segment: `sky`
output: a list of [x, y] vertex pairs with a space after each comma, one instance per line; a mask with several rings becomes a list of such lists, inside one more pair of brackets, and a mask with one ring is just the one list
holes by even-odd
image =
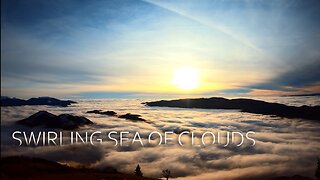
[[[19, 97], [43, 96], [104, 98], [172, 96], [191, 95], [207, 96], [224, 95], [280, 95], [320, 93], [320, 2], [315, 0], [272, 0], [268, 1], [252, 0], [227, 1], [219, 0], [181, 0], [177, 1], [167, 0], [144, 0], [140, 1], [126, 0], [57, 0], [53, 1], [33, 0], [1, 0], [1, 95]], [[191, 90], [180, 89], [171, 82], [175, 73], [180, 67], [191, 67], [199, 72], [199, 86]]]

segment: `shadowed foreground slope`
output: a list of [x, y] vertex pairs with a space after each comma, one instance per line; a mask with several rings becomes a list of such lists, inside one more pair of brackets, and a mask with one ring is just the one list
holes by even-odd
[[[26, 179], [35, 180], [44, 180], [42, 179], [55, 180], [57, 179], [62, 180], [68, 180], [72, 179], [83, 180], [91, 179], [96, 180], [108, 179], [113, 180], [158, 180], [154, 178], [150, 178], [129, 174], [119, 173], [116, 169], [109, 167], [100, 170], [96, 169], [80, 168], [74, 168], [54, 162], [46, 160], [40, 158], [36, 158], [16, 156], [11, 157], [6, 157], [1, 159], [1, 179], [4, 180], [12, 179], [17, 180], [22, 180]], [[248, 177], [244, 178], [236, 178], [239, 180], [303, 180], [312, 180], [314, 179], [299, 175], [295, 175], [290, 177], [286, 176], [273, 177], [269, 178], [252, 178]]]
[[320, 120], [320, 106], [303, 106], [299, 107], [293, 106], [288, 106], [283, 104], [275, 103], [271, 103], [263, 101], [258, 100], [246, 99], [228, 99], [217, 97], [213, 97], [211, 98], [184, 99], [172, 100], [165, 100], [149, 102], [143, 103], [149, 106], [168, 107], [191, 108], [214, 109], [238, 109], [244, 112], [260, 114], [269, 115], [276, 115], [281, 117], [294, 118], [300, 118], [314, 120]]
[[1, 159], [1, 180], [14, 179], [30, 179], [34, 180], [50, 179], [54, 180], [59, 179], [59, 180], [66, 179], [75, 179], [79, 180], [86, 179], [91, 179], [96, 180], [107, 179], [120, 180], [124, 179], [129, 180], [156, 180], [152, 178], [140, 177], [128, 174], [119, 173], [115, 169], [111, 168], [107, 168], [102, 170], [82, 168], [73, 168], [53, 162], [38, 158], [22, 157], [7, 157]]

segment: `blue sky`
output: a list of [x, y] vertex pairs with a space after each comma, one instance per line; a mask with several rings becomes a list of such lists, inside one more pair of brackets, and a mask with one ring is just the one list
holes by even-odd
[[[258, 95], [271, 94], [279, 95], [284, 94], [314, 93], [320, 91], [320, 50], [320, 3], [316, 1], [288, 1], [284, 0], [264, 1], [160, 1], [156, 0], [136, 1], [94, 1], [58, 0], [54, 1], [32, 0], [1, 0], [1, 87], [2, 95], [21, 97], [40, 96], [77, 96], [88, 95], [92, 96], [96, 92], [99, 97], [104, 93], [112, 97], [112, 93], [117, 97], [140, 94], [154, 95], [181, 94], [206, 94], [237, 93]], [[170, 84], [173, 72], [182, 65], [197, 68], [201, 74], [201, 87], [191, 92], [183, 92]]]

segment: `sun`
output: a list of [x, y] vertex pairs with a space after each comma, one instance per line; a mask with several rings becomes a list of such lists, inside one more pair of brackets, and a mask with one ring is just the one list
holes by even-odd
[[197, 88], [199, 85], [199, 75], [198, 71], [194, 68], [188, 67], [182, 67], [178, 69], [174, 72], [174, 73], [172, 81], [173, 84], [180, 89], [185, 90], [191, 90]]

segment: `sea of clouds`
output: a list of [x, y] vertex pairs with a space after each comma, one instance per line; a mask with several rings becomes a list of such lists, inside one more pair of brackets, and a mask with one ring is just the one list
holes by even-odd
[[[144, 176], [160, 178], [162, 169], [170, 169], [173, 177], [187, 179], [220, 179], [253, 178], [300, 174], [305, 176], [314, 177], [317, 160], [320, 155], [320, 122], [297, 119], [290, 119], [264, 115], [260, 115], [240, 112], [236, 110], [213, 110], [146, 107], [140, 103], [148, 100], [124, 99], [105, 100], [78, 100], [80, 103], [67, 107], [32, 106], [10, 107], [1, 107], [1, 156], [23, 155], [43, 158], [75, 166], [79, 165], [97, 168], [114, 167], [120, 172], [133, 173], [136, 165], [140, 163]], [[115, 131], [122, 131], [139, 132], [144, 140], [151, 131], [173, 131], [178, 132], [185, 130], [196, 132], [215, 131], [225, 132], [230, 131], [238, 131], [243, 132], [254, 131], [255, 146], [229, 146], [225, 147], [216, 145], [208, 146], [181, 146], [177, 143], [171, 143], [164, 145], [149, 145], [143, 146], [136, 144], [129, 146], [114, 146], [114, 142], [104, 141], [101, 145], [79, 144], [56, 146], [39, 146], [35, 147], [19, 146], [12, 140], [11, 133], [17, 130], [24, 131], [38, 131], [44, 129], [30, 128], [15, 124], [15, 121], [25, 118], [39, 111], [44, 110], [57, 115], [65, 113], [84, 116], [93, 121], [95, 125], [79, 128], [78, 132], [89, 132], [100, 131], [104, 132]], [[97, 114], [87, 114], [86, 111], [95, 109], [112, 110], [119, 114], [132, 113], [141, 115], [148, 122], [134, 122], [129, 120]], [[268, 101], [279, 102], [294, 105], [308, 104], [313, 105], [319, 105], [319, 99], [298, 97], [290, 97], [286, 98], [273, 98]]]

